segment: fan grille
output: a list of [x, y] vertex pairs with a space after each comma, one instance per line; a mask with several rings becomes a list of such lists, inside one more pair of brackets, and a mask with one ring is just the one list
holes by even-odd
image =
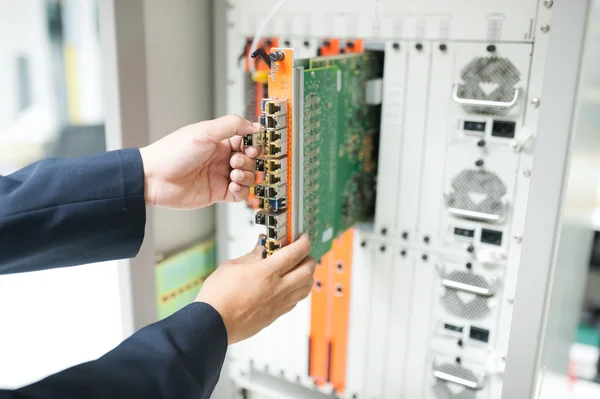
[[494, 215], [499, 215], [503, 209], [502, 198], [507, 193], [507, 188], [500, 178], [495, 174], [491, 172], [480, 170], [474, 170], [468, 169], [461, 172], [452, 180], [451, 185], [453, 190], [449, 195], [447, 204], [453, 208], [469, 211]]
[[[520, 80], [520, 73], [514, 65], [506, 58], [492, 57], [478, 57], [465, 66], [461, 72], [461, 77], [464, 83], [459, 88], [458, 93], [459, 97], [468, 99], [488, 101], [509, 102], [513, 99], [514, 95], [515, 86]], [[482, 114], [502, 115], [508, 112], [510, 108], [504, 107], [476, 106], [471, 105], [462, 105], [467, 112]]]

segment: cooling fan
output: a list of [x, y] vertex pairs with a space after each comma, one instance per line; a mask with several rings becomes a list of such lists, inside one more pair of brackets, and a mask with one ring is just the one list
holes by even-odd
[[462, 69], [461, 74], [462, 84], [455, 85], [453, 96], [454, 101], [461, 105], [469, 113], [496, 115], [503, 115], [509, 112], [518, 102], [520, 91], [516, 86], [521, 79], [520, 72], [508, 59], [496, 57], [478, 57], [473, 60]]

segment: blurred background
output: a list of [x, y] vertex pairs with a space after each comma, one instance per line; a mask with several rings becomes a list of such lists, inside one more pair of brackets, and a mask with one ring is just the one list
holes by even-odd
[[[6, 175], [39, 159], [51, 157], [76, 157], [106, 151], [105, 121], [102, 61], [97, 0], [0, 0], [0, 175]], [[126, 324], [123, 291], [120, 287], [120, 274], [117, 261], [58, 270], [5, 276], [0, 276], [0, 387], [18, 387], [73, 365], [98, 357], [116, 345], [132, 331]], [[185, 243], [172, 237], [178, 233], [154, 232], [158, 236], [165, 234], [158, 244], [156, 311], [159, 318], [169, 314], [188, 302], [206, 274], [215, 267], [216, 257], [212, 236], [214, 229], [214, 212], [209, 210], [194, 219], [203, 228], [191, 235], [194, 241]], [[590, 269], [580, 326], [571, 353], [572, 366], [579, 378], [600, 381], [599, 371], [600, 321], [600, 234], [597, 233], [593, 252], [590, 256]], [[180, 124], [213, 116], [210, 106], [208, 110], [180, 118]], [[168, 300], [167, 293], [190, 284], [192, 288], [176, 297], [178, 302]], [[168, 122], [161, 127], [161, 135], [178, 126]], [[176, 83], [176, 77], [168, 75], [162, 83], [168, 86]], [[596, 230], [600, 230], [600, 206], [595, 217]], [[170, 213], [155, 214], [157, 220], [172, 217]], [[210, 77], [210, 64], [202, 73]], [[198, 1], [199, 7], [207, 6], [208, 1]], [[151, 12], [160, 12], [158, 6]], [[193, 271], [190, 264], [198, 265]]]
[[[106, 149], [104, 122], [97, 2], [85, 0], [0, 0], [0, 174], [5, 175], [43, 158], [54, 157], [76, 157], [101, 152]], [[100, 264], [57, 270], [0, 277], [0, 387], [18, 387], [73, 365], [99, 356], [119, 343], [123, 337], [116, 261]]]

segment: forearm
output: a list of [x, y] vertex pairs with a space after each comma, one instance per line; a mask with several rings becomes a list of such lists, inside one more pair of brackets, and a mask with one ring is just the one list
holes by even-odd
[[54, 268], [136, 256], [143, 239], [145, 222], [144, 176], [141, 158], [138, 149], [130, 149], [105, 153], [89, 157], [69, 160], [55, 159], [40, 161], [10, 175], [0, 178], [0, 274]]
[[170, 317], [141, 330], [126, 340], [116, 348], [98, 360], [80, 365], [51, 376], [39, 382], [15, 391], [7, 392], [0, 391], [0, 397], [15, 398], [88, 398], [93, 399], [112, 398], [161, 398], [196, 399], [209, 398], [217, 382], [227, 349], [227, 332], [220, 316], [211, 306], [204, 303], [192, 303]]

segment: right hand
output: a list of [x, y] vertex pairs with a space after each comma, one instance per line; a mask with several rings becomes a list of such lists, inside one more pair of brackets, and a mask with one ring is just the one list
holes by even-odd
[[297, 303], [307, 297], [310, 293], [314, 282], [313, 277], [317, 262], [308, 256], [311, 248], [310, 241], [306, 235], [302, 235], [299, 239], [276, 252], [266, 259], [262, 259], [263, 247], [258, 244], [251, 253], [236, 259], [224, 262], [205, 281], [195, 301], [209, 304], [221, 315], [227, 331], [229, 345], [251, 337], [283, 315], [293, 309]]

